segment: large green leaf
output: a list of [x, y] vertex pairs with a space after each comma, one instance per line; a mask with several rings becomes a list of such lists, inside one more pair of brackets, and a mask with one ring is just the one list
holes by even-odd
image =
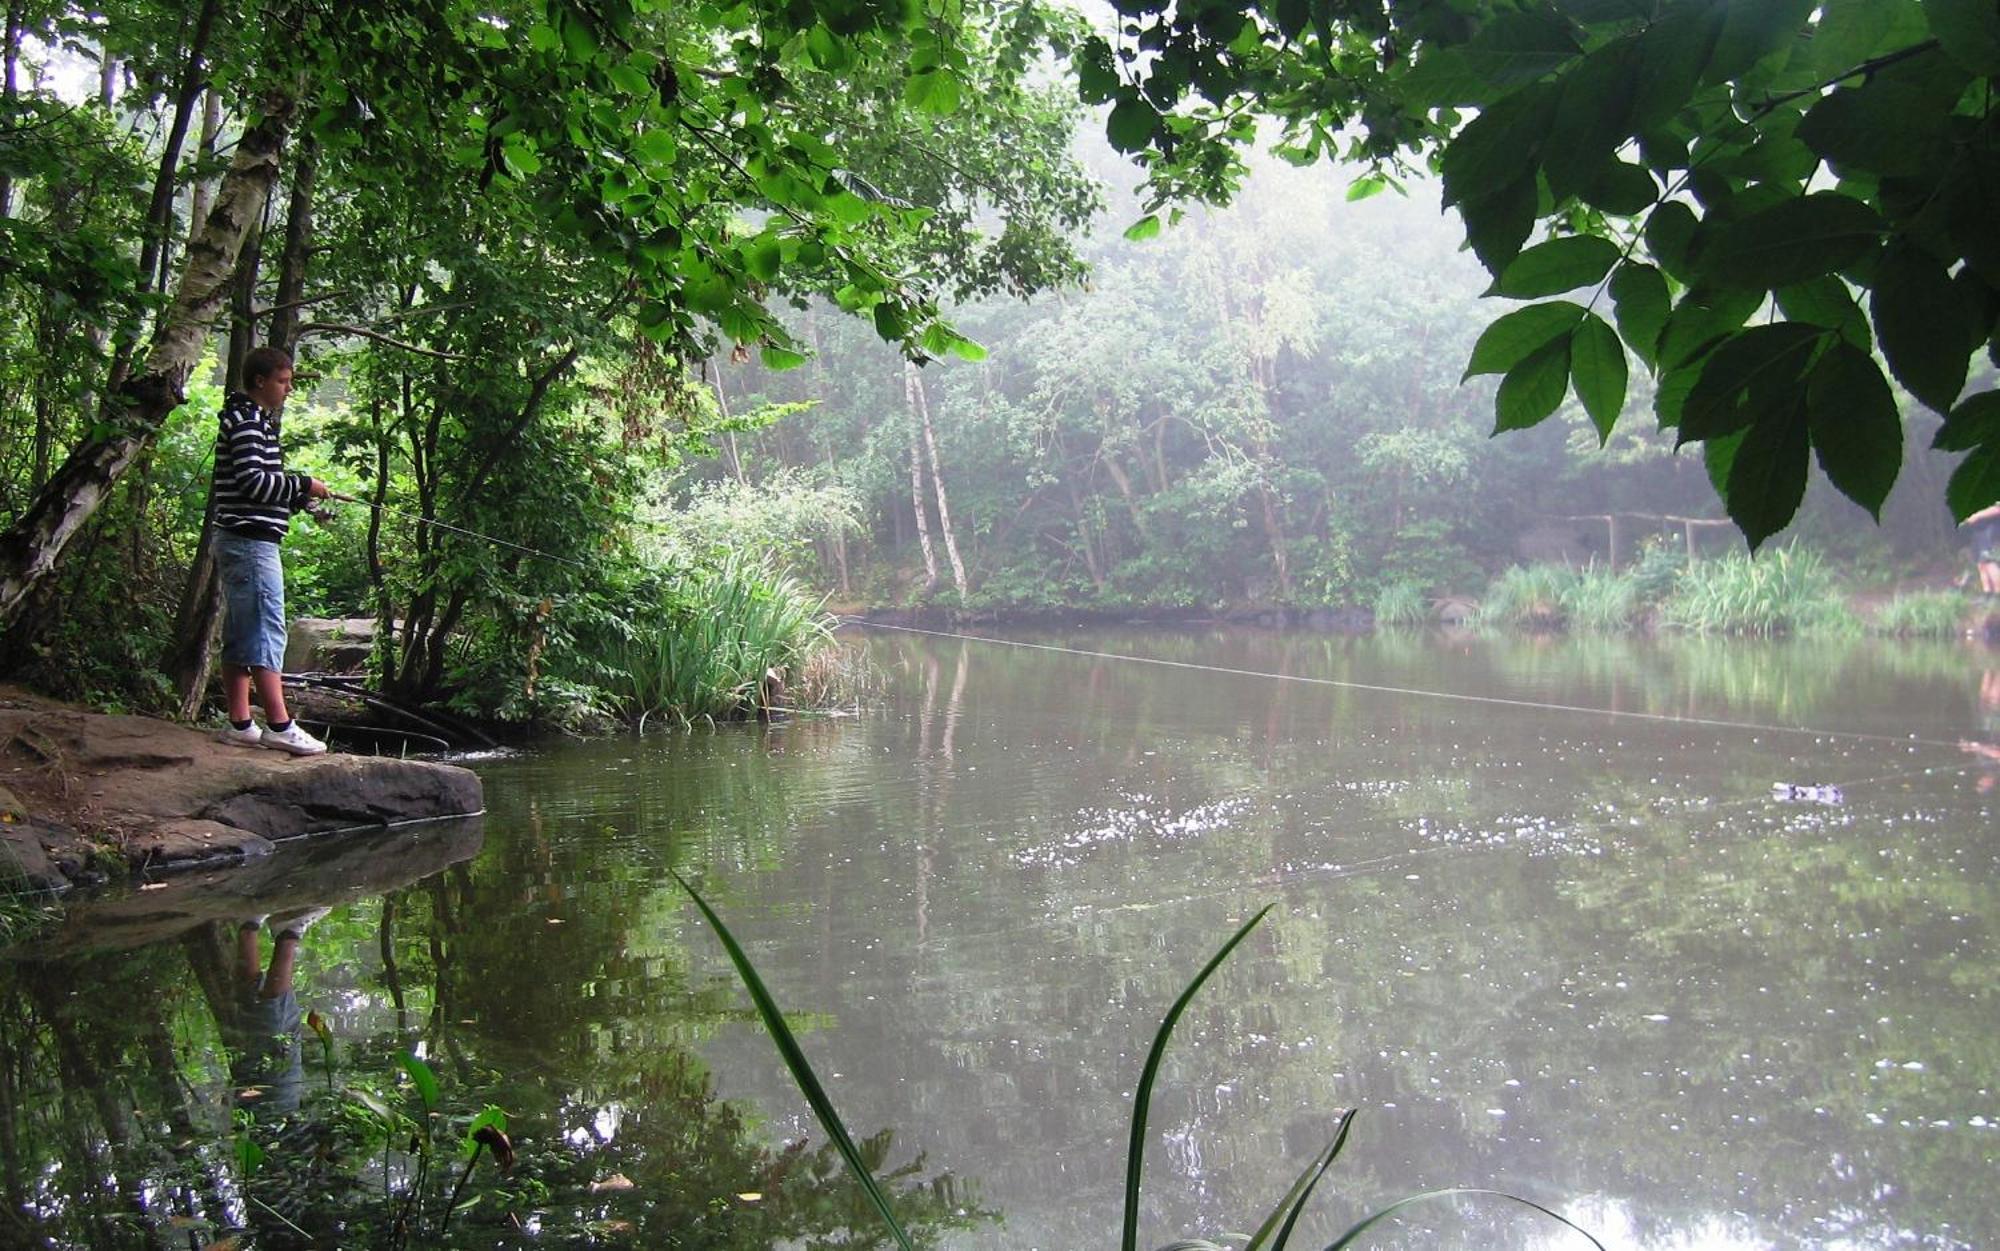
[[1535, 298], [1556, 294], [1599, 282], [1619, 259], [1620, 249], [1608, 239], [1593, 235], [1572, 235], [1548, 240], [1524, 251], [1507, 265], [1488, 293], [1519, 299]]
[[1637, 67], [1634, 41], [1627, 39], [1596, 49], [1560, 79], [1561, 98], [1541, 150], [1541, 164], [1552, 196], [1559, 202], [1579, 193], [1601, 166], [1630, 136]]
[[1578, 193], [1582, 200], [1606, 213], [1619, 216], [1635, 216], [1651, 208], [1659, 199], [1660, 189], [1652, 174], [1643, 166], [1613, 158], [1605, 161], [1586, 180]]
[[1761, 414], [1736, 450], [1728, 472], [1727, 511], [1754, 551], [1766, 539], [1789, 524], [1803, 498], [1809, 475], [1809, 436], [1804, 397], [1794, 393], [1783, 403]]
[[1872, 344], [1872, 334], [1867, 317], [1845, 282], [1836, 276], [1828, 275], [1799, 284], [1782, 288], [1775, 293], [1780, 310], [1791, 320], [1819, 325], [1839, 332], [1844, 340], [1866, 351]]
[[1465, 201], [1458, 205], [1458, 211], [1464, 223], [1467, 239], [1475, 254], [1490, 273], [1499, 274], [1517, 256], [1535, 224], [1538, 199], [1538, 178], [1533, 168], [1527, 168], [1493, 194]]
[[962, 85], [957, 75], [947, 68], [942, 67], [910, 75], [905, 84], [904, 102], [924, 112], [936, 115], [948, 115], [956, 112], [962, 103]]
[[1550, 129], [1560, 95], [1556, 83], [1537, 83], [1513, 93], [1472, 120], [1446, 145], [1439, 159], [1444, 186], [1444, 205], [1449, 206], [1481, 198], [1517, 179], [1525, 171], [1535, 168], [1538, 153]]
[[2000, 444], [2000, 391], [1985, 391], [1969, 397], [1957, 405], [1933, 438], [1932, 448], [1944, 451], [1966, 451], [1982, 445]]
[[1448, 1188], [1417, 1194], [1397, 1201], [1373, 1213], [1348, 1229], [1327, 1247], [1325, 1251], [1342, 1251], [1375, 1226], [1411, 1206], [1464, 1197], [1487, 1197], [1503, 1199], [1529, 1208], [1576, 1232], [1600, 1251], [1605, 1251], [1603, 1245], [1584, 1229], [1549, 1208], [1510, 1193], [1482, 1188]]
[[1550, 301], [1514, 311], [1498, 319], [1481, 334], [1461, 380], [1483, 374], [1505, 374], [1537, 350], [1554, 341], [1566, 342], [1569, 335], [1585, 315], [1584, 307], [1568, 301]]
[[1628, 369], [1623, 347], [1617, 334], [1600, 316], [1591, 312], [1577, 328], [1571, 339], [1569, 368], [1576, 394], [1599, 433], [1601, 445], [1607, 441], [1624, 407], [1628, 382]]
[[1812, 64], [1816, 79], [1823, 82], [1858, 66], [1888, 49], [1902, 49], [1921, 43], [1930, 33], [1919, 0], [1825, 0], [1813, 37]]
[[1949, 413], [1965, 383], [1971, 353], [1977, 341], [1962, 298], [1941, 263], [1912, 245], [1891, 247], [1876, 274], [1870, 303], [1878, 341], [1896, 379], [1921, 401], [1939, 413]]
[[1699, 379], [1685, 402], [1678, 428], [1679, 445], [1731, 433], [1796, 404], [1803, 393], [1803, 380], [1816, 348], [1828, 333], [1820, 327], [1784, 322], [1750, 328], [1732, 336], [1709, 355]]
[[2000, 8], [1990, 0], [1923, 0], [1923, 11], [1947, 55], [1967, 71], [1980, 76], [2000, 75]]
[[1692, 209], [1683, 201], [1671, 200], [1659, 205], [1648, 219], [1644, 234], [1645, 242], [1650, 253], [1664, 271], [1684, 282], [1693, 281], [1695, 260], [1693, 246], [1699, 223]]
[[1122, 152], [1138, 152], [1150, 145], [1161, 124], [1161, 116], [1154, 107], [1133, 93], [1121, 99], [1112, 109], [1107, 120], [1107, 135], [1113, 147]]
[[1806, 22], [1820, 0], [1737, 0], [1718, 6], [1724, 13], [1723, 23], [1703, 74], [1704, 82], [1722, 83], [1738, 77], [1759, 61], [1805, 35]]
[[1670, 297], [1664, 276], [1653, 266], [1627, 261], [1613, 276], [1609, 287], [1619, 328], [1625, 341], [1648, 367], [1655, 365], [1660, 336], [1670, 312]]
[[1504, 375], [1496, 394], [1496, 433], [1532, 427], [1551, 415], [1559, 405], [1569, 386], [1570, 364], [1570, 343], [1565, 337], [1548, 343], [1518, 363]]
[[1954, 471], [1947, 487], [1947, 501], [1955, 518], [1961, 521], [1972, 514], [2000, 501], [2000, 443], [1989, 443], [1973, 451]]
[[1873, 208], [1847, 195], [1830, 191], [1813, 193], [1752, 214], [1725, 227], [1702, 252], [1696, 267], [1701, 280], [1714, 284], [1768, 289], [1796, 284], [1850, 266], [1878, 244], [1887, 227]]
[[1915, 174], [1935, 164], [1941, 153], [1953, 108], [1966, 77], [1933, 54], [1894, 67], [1855, 86], [1842, 86], [1814, 104], [1798, 127], [1797, 136], [1842, 174], [1861, 172], [1888, 175]]
[[1512, 89], [1545, 76], [1579, 54], [1580, 49], [1567, 24], [1544, 12], [1505, 12], [1487, 23], [1467, 42], [1444, 47], [1427, 54], [1403, 81], [1402, 90], [1411, 102], [1426, 107], [1491, 104]]
[[1845, 341], [1834, 343], [1822, 356], [1808, 379], [1806, 402], [1811, 441], [1820, 466], [1833, 485], [1879, 520], [1881, 507], [1900, 470], [1904, 443], [1901, 419], [1891, 388], [1871, 355]]
[[1722, 25], [1721, 5], [1690, 4], [1673, 7], [1649, 24], [1639, 38], [1633, 102], [1629, 120], [1634, 130], [1643, 133], [1659, 126], [1688, 105], [1714, 47]]
[[1761, 304], [1761, 292], [1739, 289], [1689, 291], [1674, 308], [1660, 336], [1656, 364], [1658, 369], [1672, 369], [1697, 360], [1724, 338], [1739, 329]]

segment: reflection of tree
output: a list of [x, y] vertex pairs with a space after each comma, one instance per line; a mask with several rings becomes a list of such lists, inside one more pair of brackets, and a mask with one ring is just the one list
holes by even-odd
[[[497, 863], [452, 869], [378, 903], [361, 903], [320, 923], [297, 974], [302, 994], [335, 1018], [340, 1069], [319, 1081], [317, 1044], [298, 1108], [238, 1123], [229, 1112], [239, 1091], [224, 1022], [245, 946], [227, 925], [200, 928], [178, 946], [156, 946], [117, 956], [0, 964], [0, 1137], [12, 1230], [0, 1224], [0, 1243], [110, 1249], [183, 1245], [188, 1232], [246, 1228], [262, 1247], [405, 1245], [395, 1224], [415, 1172], [404, 1142], [383, 1142], [352, 1091], [373, 1087], [384, 1104], [409, 1103], [395, 1087], [396, 1058], [414, 1046], [433, 1057], [448, 1101], [435, 1132], [445, 1155], [411, 1212], [428, 1213], [424, 1245], [539, 1246], [548, 1237], [589, 1237], [598, 1245], [764, 1248], [773, 1245], [870, 1247], [884, 1242], [870, 1210], [829, 1149], [769, 1148], [744, 1110], [716, 1097], [710, 1076], [685, 1043], [728, 1009], [728, 997], [690, 990], [676, 958], [628, 956], [643, 910], [577, 908], [561, 928], [547, 922], [569, 897], [548, 887], [575, 872], [544, 840], [512, 838]], [[430, 1243], [458, 1165], [449, 1163], [458, 1123], [488, 1102], [508, 1109], [522, 1157], [511, 1177], [475, 1183], [489, 1200], [457, 1216], [446, 1242]], [[893, 1169], [893, 1138], [884, 1130], [865, 1145], [913, 1234], [928, 1245], [945, 1230], [988, 1217], [951, 1177], [927, 1175], [921, 1157]], [[257, 1144], [261, 1160], [246, 1179], [231, 1141], [239, 1135]]]

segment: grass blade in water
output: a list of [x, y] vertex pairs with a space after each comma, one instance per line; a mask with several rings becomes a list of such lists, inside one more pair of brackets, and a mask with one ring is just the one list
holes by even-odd
[[1313, 1189], [1339, 1155], [1346, 1142], [1355, 1113], [1351, 1109], [1341, 1115], [1335, 1134], [1328, 1145], [1305, 1170], [1242, 1251], [1261, 1251], [1275, 1231], [1275, 1240], [1268, 1243], [1272, 1251], [1283, 1251], [1299, 1216]]
[[1340, 1251], [1373, 1226], [1404, 1208], [1437, 1199], [1461, 1196], [1492, 1196], [1523, 1205], [1552, 1219], [1577, 1233], [1599, 1251], [1605, 1251], [1603, 1245], [1592, 1235], [1565, 1217], [1535, 1202], [1507, 1192], [1480, 1188], [1447, 1188], [1411, 1196], [1391, 1204], [1356, 1224], [1327, 1247], [1325, 1251]]
[[1123, 1251], [1137, 1251], [1138, 1202], [1150, 1096], [1169, 1035], [1190, 1001], [1216, 969], [1276, 904], [1267, 904], [1241, 927], [1218, 951], [1182, 993], [1165, 1016], [1153, 1041], [1135, 1093], [1132, 1125], [1128, 1148], [1126, 1189], [1121, 1244]]
[[786, 1064], [826, 1132], [903, 1250], [914, 1251], [910, 1240], [893, 1213], [885, 1194], [881, 1191], [790, 1030], [774, 1000], [734, 936], [700, 894], [676, 872], [669, 870], [676, 883], [690, 896], [718, 936], [750, 994], [765, 1025]]

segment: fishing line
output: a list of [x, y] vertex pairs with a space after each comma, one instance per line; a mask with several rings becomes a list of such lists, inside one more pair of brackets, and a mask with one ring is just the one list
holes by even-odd
[[414, 522], [449, 531], [568, 565], [591, 572], [592, 567], [570, 558], [443, 521], [398, 509], [386, 504], [331, 491], [327, 497], [340, 502], [357, 504]]
[[1613, 709], [1421, 688], [1412, 688], [1302, 675], [1293, 675], [1153, 657], [1098, 651], [1064, 646], [874, 622], [861, 618], [846, 618], [846, 623], [868, 628], [1092, 658], [1373, 693], [1534, 710], [1776, 734], [1789, 734], [1909, 747], [1924, 746], [1960, 751], [1959, 742], [1856, 731], [1827, 730], [1673, 714]]

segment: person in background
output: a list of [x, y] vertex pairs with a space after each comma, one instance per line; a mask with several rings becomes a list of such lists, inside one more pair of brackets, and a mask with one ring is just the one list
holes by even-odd
[[[219, 416], [214, 468], [215, 556], [224, 595], [222, 678], [229, 725], [220, 735], [226, 743], [280, 750], [296, 755], [317, 755], [328, 748], [293, 720], [283, 693], [282, 675], [288, 628], [280, 550], [291, 516], [330, 494], [325, 482], [284, 468], [279, 415], [292, 387], [293, 363], [285, 353], [269, 347], [250, 351], [243, 366], [244, 391], [229, 393]], [[252, 719], [252, 687], [268, 722], [261, 730]]]
[[1961, 524], [1967, 530], [1973, 553], [1982, 594], [2000, 597], [2000, 503], [1969, 515]]

